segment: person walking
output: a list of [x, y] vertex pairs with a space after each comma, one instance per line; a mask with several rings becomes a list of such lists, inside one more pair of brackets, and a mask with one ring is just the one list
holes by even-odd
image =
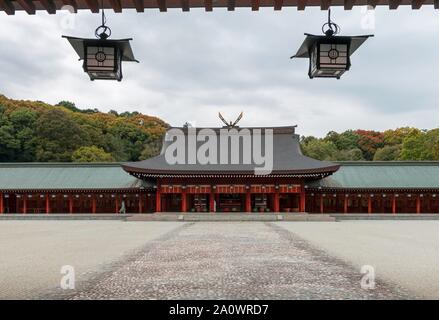
[[125, 201], [123, 200], [122, 199], [121, 207], [119, 211], [119, 213], [124, 214], [126, 213]]

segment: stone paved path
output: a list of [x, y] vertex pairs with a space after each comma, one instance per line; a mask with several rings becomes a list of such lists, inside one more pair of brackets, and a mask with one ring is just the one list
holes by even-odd
[[187, 224], [168, 236], [154, 241], [151, 245], [119, 265], [87, 282], [73, 294], [64, 298], [71, 299], [403, 299], [411, 297], [409, 293], [398, 287], [384, 283], [377, 279], [376, 290], [365, 290], [360, 288], [360, 271], [312, 247], [308, 243], [289, 232], [271, 223], [254, 222], [208, 223]]

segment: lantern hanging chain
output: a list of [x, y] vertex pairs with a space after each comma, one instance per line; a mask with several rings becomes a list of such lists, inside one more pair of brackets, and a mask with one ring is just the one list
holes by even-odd
[[104, 10], [103, 0], [101, 0], [101, 4], [102, 18], [102, 26], [105, 26], [106, 22], [106, 18]]
[[104, 10], [104, 2], [105, 1], [101, 0], [102, 21], [102, 23], [95, 31], [95, 36], [99, 39], [105, 40], [111, 36], [111, 30], [107, 25], [106, 27], [106, 22], [107, 22]]
[[328, 20], [322, 27], [322, 32], [327, 36], [333, 36], [337, 34], [341, 31], [341, 28], [335, 23], [331, 21], [331, 9], [328, 9]]

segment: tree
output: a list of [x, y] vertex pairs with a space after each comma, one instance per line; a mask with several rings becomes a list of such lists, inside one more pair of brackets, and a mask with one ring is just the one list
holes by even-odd
[[333, 160], [342, 161], [360, 161], [364, 160], [362, 151], [358, 148], [354, 148], [350, 150], [342, 150], [336, 153], [335, 155], [335, 159], [331, 159]]
[[70, 161], [73, 152], [84, 143], [84, 138], [86, 137], [86, 133], [81, 130], [80, 126], [70, 118], [66, 112], [58, 109], [52, 109], [41, 115], [35, 123], [35, 130], [36, 134], [35, 138], [36, 150], [36, 161]]
[[331, 160], [335, 159], [338, 151], [333, 142], [316, 139], [313, 139], [307, 143], [302, 146], [303, 153], [307, 156], [313, 158], [321, 160]]
[[416, 128], [406, 127], [402, 127], [394, 130], [387, 130], [383, 132], [385, 145], [400, 145], [402, 144], [404, 139], [410, 135], [413, 134], [419, 133], [422, 131]]
[[155, 156], [159, 155], [159, 154], [161, 150], [161, 142], [155, 141], [157, 142], [146, 144], [139, 158], [141, 160], [147, 159]]
[[363, 153], [365, 160], [372, 160], [377, 149], [384, 147], [384, 137], [383, 133], [375, 131], [363, 130], [356, 130], [355, 133], [359, 136], [358, 143], [358, 147]]
[[402, 148], [400, 158], [402, 160], [435, 160], [439, 159], [436, 153], [436, 147], [439, 140], [439, 129], [436, 129], [428, 131], [413, 132], [407, 137], [403, 141]]
[[376, 151], [374, 156], [373, 161], [394, 161], [399, 159], [401, 151], [401, 146], [399, 145], [388, 145], [382, 148], [381, 148]]
[[76, 107], [75, 103], [68, 101], [61, 101], [55, 106], [60, 106], [65, 108], [71, 111], [76, 112], [81, 112], [81, 110]]
[[124, 143], [124, 152], [127, 156], [127, 160], [132, 161], [139, 159], [145, 144], [148, 140], [148, 135], [137, 125], [124, 121], [118, 121], [109, 128], [108, 132], [114, 136], [120, 138]]
[[109, 162], [114, 161], [114, 159], [110, 153], [105, 152], [105, 150], [96, 146], [83, 146], [74, 151], [72, 155], [72, 161], [77, 162]]
[[348, 130], [340, 134], [336, 132], [332, 131], [329, 132], [324, 139], [324, 140], [333, 142], [336, 147], [340, 150], [349, 150], [357, 148], [358, 146], [359, 135], [358, 135], [354, 132], [352, 130]]

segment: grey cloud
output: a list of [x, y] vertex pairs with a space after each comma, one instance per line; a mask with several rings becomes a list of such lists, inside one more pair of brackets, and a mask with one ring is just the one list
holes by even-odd
[[[181, 125], [187, 120], [196, 121], [198, 125], [220, 125], [216, 117], [218, 111], [234, 116], [244, 109], [243, 125], [278, 125], [299, 124], [301, 134], [323, 135], [330, 130], [344, 130], [350, 128], [379, 129], [407, 125], [422, 127], [436, 126], [433, 118], [439, 118], [435, 78], [439, 63], [436, 57], [439, 47], [431, 41], [438, 27], [433, 10], [412, 11], [404, 9], [395, 14], [383, 9], [376, 10], [376, 37], [369, 40], [353, 57], [353, 69], [338, 81], [321, 79], [311, 80], [307, 78], [307, 60], [289, 60], [303, 40], [305, 32], [318, 33], [327, 13], [314, 9], [301, 12], [288, 8], [278, 13], [269, 8], [254, 13], [247, 9], [238, 9], [234, 12], [219, 10], [209, 13], [199, 10], [183, 13], [177, 9], [164, 13], [148, 10], [142, 15], [129, 10], [121, 14], [108, 13], [108, 22], [117, 38], [134, 37], [133, 47], [140, 64], [128, 63], [124, 65], [124, 79], [123, 83], [101, 82], [91, 83], [81, 69], [81, 64], [61, 34], [92, 37], [94, 29], [100, 22], [98, 15], [82, 12], [75, 16], [75, 30], [62, 30], [60, 20], [66, 16], [52, 16], [42, 13], [33, 18], [22, 14], [0, 20], [0, 73], [0, 92], [15, 98], [43, 100], [52, 103], [67, 99], [82, 107], [96, 107], [105, 111], [110, 109], [138, 111], [159, 116], [173, 125]], [[348, 12], [338, 9], [334, 13], [334, 19], [342, 26], [344, 34], [364, 34], [372, 31], [361, 29], [362, 12], [358, 9]]]

